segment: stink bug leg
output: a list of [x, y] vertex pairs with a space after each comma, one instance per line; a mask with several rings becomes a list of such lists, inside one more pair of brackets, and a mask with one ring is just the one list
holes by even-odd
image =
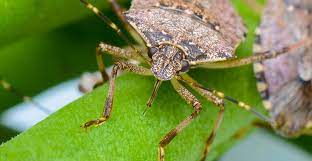
[[115, 84], [115, 79], [119, 70], [124, 71], [124, 70], [127, 71], [133, 72], [137, 74], [144, 75], [152, 75], [152, 74], [149, 69], [142, 67], [126, 62], [119, 61], [121, 62], [116, 62], [113, 68], [111, 73], [111, 77], [110, 82], [108, 95], [106, 99], [105, 107], [103, 112], [99, 119], [89, 121], [80, 127], [87, 128], [93, 125], [97, 126], [102, 124], [109, 119], [111, 114], [113, 103], [114, 92]]
[[296, 43], [283, 48], [278, 50], [270, 50], [262, 52], [258, 52], [251, 56], [243, 58], [239, 58], [235, 59], [222, 61], [218, 62], [210, 63], [204, 63], [197, 66], [197, 67], [204, 68], [214, 69], [223, 68], [228, 68], [237, 67], [254, 63], [268, 59], [272, 59], [284, 54], [286, 54], [289, 52], [294, 50], [298, 50], [298, 48], [306, 46], [311, 45], [312, 42], [311, 41], [307, 39], [304, 39]]
[[96, 87], [104, 82], [108, 81], [109, 77], [109, 76], [106, 72], [103, 58], [105, 54], [109, 54], [113, 56], [114, 58], [123, 59], [130, 59], [135, 60], [139, 62], [143, 62], [142, 57], [138, 56], [136, 52], [130, 49], [124, 49], [101, 42], [96, 49], [96, 57], [100, 74], [102, 78], [99, 78], [98, 73], [91, 73], [93, 74], [88, 73], [83, 75], [80, 82], [79, 87], [80, 91], [84, 92], [84, 93], [92, 91], [94, 87]]
[[[139, 56], [146, 61], [149, 62], [143, 55], [141, 51], [142, 50], [137, 49], [130, 41], [122, 32], [120, 28], [119, 29], [115, 23], [114, 23], [108, 18], [98, 9], [91, 4], [89, 3], [85, 0], [80, 0], [80, 2], [84, 4], [87, 8], [91, 10], [102, 20], [108, 25], [124, 40], [131, 48]], [[121, 10], [117, 9], [121, 7], [117, 7], [118, 5], [115, 1], [111, 1], [109, 2], [113, 3], [114, 8], [119, 16], [120, 16], [121, 20], [125, 19], [123, 17], [122, 15], [121, 17], [120, 11]], [[124, 23], [128, 24], [125, 22], [124, 22]], [[127, 29], [129, 29], [128, 27]], [[129, 32], [131, 32], [130, 30]]]
[[[95, 87], [109, 80], [109, 76], [106, 71], [105, 69], [105, 65], [103, 59], [101, 55], [105, 52], [114, 56], [114, 57], [127, 59], [131, 59], [139, 61], [139, 62], [146, 61], [148, 62], [146, 58], [142, 55], [141, 50], [140, 50], [132, 44], [128, 38], [122, 33], [120, 28], [102, 13], [101, 11], [85, 0], [80, 0], [81, 3], [85, 5], [85, 6], [96, 14], [102, 20], [114, 30], [130, 47], [132, 49], [123, 49], [103, 43], [100, 43], [98, 47], [96, 49], [96, 55], [99, 71], [100, 71], [102, 76], [102, 80], [96, 80], [96, 82], [93, 82], [94, 86], [92, 87]], [[110, 2], [118, 16], [123, 22], [129, 32], [134, 29], [132, 29], [125, 19], [118, 4], [113, 0], [108, 1]], [[82, 92], [87, 92], [91, 90], [88, 86], [90, 85], [88, 84], [84, 84], [84, 82], [80, 82], [80, 83], [79, 87]], [[90, 76], [94, 78], [93, 79], [97, 77], [95, 76]]]
[[185, 74], [178, 79], [188, 84], [189, 85], [196, 91], [204, 97], [206, 98], [220, 108], [218, 116], [212, 131], [206, 141], [204, 151], [201, 158], [201, 161], [205, 160], [211, 148], [211, 146], [216, 135], [216, 133], [222, 122], [223, 118], [223, 114], [225, 109], [224, 104], [224, 100], [227, 100], [238, 105], [240, 107], [256, 115], [257, 117], [266, 122], [271, 123], [271, 120], [265, 116], [256, 111], [256, 110], [249, 105], [243, 102], [237, 100], [231, 97], [227, 96], [223, 93], [215, 90], [204, 87], [189, 76]]
[[198, 116], [201, 110], [202, 106], [198, 99], [181, 84], [176, 79], [172, 79], [171, 82], [174, 88], [177, 92], [186, 102], [192, 106], [194, 110], [191, 114], [190, 116], [189, 116], [181, 122], [173, 129], [163, 137], [159, 143], [159, 147], [158, 152], [159, 156], [158, 157], [160, 161], [164, 161], [165, 159], [165, 149], [164, 149], [172, 140], [175, 136], [179, 133], [193, 120]]
[[[100, 44], [96, 49], [96, 56], [99, 70], [102, 76], [104, 82], [109, 79], [108, 75], [105, 70], [105, 66], [103, 60], [103, 54], [107, 52], [108, 53], [116, 57], [128, 59], [132, 59], [140, 61], [144, 60], [148, 63], [146, 59], [142, 54], [140, 50], [135, 47], [121, 31], [117, 26], [117, 25], [110, 20], [101, 12], [95, 7], [89, 3], [84, 0], [80, 0], [85, 6], [91, 10], [98, 16], [107, 24], [114, 30], [115, 30], [120, 37], [127, 42], [127, 44], [132, 48], [127, 50], [116, 47], [103, 43]], [[114, 66], [112, 71], [108, 96], [106, 100], [104, 111], [99, 119], [89, 121], [82, 126], [84, 129], [93, 125], [99, 125], [105, 122], [110, 116], [112, 108], [113, 102], [114, 89], [115, 79], [119, 70], [127, 70], [138, 74], [147, 75], [151, 75], [150, 70], [138, 66], [130, 63], [124, 62], [117, 62]], [[120, 8], [115, 1], [110, 1], [121, 20], [125, 20], [121, 13]]]

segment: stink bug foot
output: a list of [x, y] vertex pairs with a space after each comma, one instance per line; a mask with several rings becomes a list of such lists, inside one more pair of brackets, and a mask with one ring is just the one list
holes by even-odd
[[108, 117], [101, 117], [101, 118], [94, 120], [89, 121], [85, 123], [85, 124], [81, 126], [82, 128], [86, 129], [92, 126], [96, 126], [96, 127], [101, 125], [106, 122], [107, 119], [108, 121]]
[[[117, 62], [116, 62], [112, 69], [111, 74], [109, 89], [108, 95], [106, 99], [105, 108], [104, 106], [104, 111], [99, 119], [89, 121], [80, 127], [86, 128], [89, 127], [93, 125], [98, 126], [102, 124], [109, 119], [111, 114], [113, 103], [114, 92], [115, 84], [115, 80], [119, 71], [127, 71], [135, 73], [141, 75], [152, 75], [151, 71], [149, 69], [142, 67], [136, 65], [128, 62], [124, 62], [121, 61]], [[103, 73], [105, 69], [104, 68], [100, 68], [100, 72]], [[100, 59], [102, 59], [102, 55], [99, 55]]]

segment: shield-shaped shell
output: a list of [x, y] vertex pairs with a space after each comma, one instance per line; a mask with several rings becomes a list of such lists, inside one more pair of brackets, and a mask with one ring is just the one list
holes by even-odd
[[222, 61], [228, 59], [235, 58], [235, 47], [244, 39], [245, 33], [245, 28], [240, 17], [236, 13], [232, 6], [228, 0], [209, 0], [205, 1], [201, 0], [194, 1], [182, 0], [150, 0], [146, 1], [134, 0], [131, 7], [125, 14], [126, 19], [130, 24], [141, 36], [149, 49], [149, 56], [153, 61], [151, 69], [157, 79], [164, 80], [170, 80], [175, 74], [183, 69], [183, 64], [189, 66], [200, 63]]
[[128, 21], [139, 33], [145, 41], [148, 47], [157, 46], [163, 42], [168, 42], [179, 45], [185, 52], [190, 64], [195, 64], [199, 62], [207, 62], [224, 60], [235, 57], [234, 52], [235, 48], [244, 38], [245, 32], [245, 28], [240, 17], [235, 12], [231, 4], [226, 0], [222, 0], [222, 4], [219, 0], [199, 0], [195, 1], [181, 0], [150, 0], [144, 1], [138, 0], [134, 0], [130, 9], [125, 14]]

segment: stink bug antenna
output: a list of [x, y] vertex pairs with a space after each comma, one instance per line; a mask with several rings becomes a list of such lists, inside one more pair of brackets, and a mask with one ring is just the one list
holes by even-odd
[[98, 9], [91, 4], [89, 3], [85, 0], [80, 0], [80, 2], [84, 4], [87, 8], [91, 10], [102, 20], [114, 30], [129, 46], [141, 57], [148, 63], [150, 63], [150, 61], [144, 56], [140, 50], [136, 48], [122, 32], [120, 28], [116, 27], [118, 26], [108, 18]]
[[9, 83], [3, 79], [4, 78], [0, 76], [0, 86], [2, 86], [2, 88], [6, 91], [11, 93], [20, 98], [22, 98], [22, 100], [26, 102], [30, 102], [32, 104], [41, 111], [48, 115], [52, 113], [52, 111], [51, 111], [47, 108], [43, 106], [39, 103], [33, 100], [31, 97], [23, 95], [22, 93], [17, 90]]
[[255, 110], [255, 108], [251, 107], [248, 105], [242, 102], [238, 101], [235, 99], [229, 96], [224, 96], [224, 100], [225, 99], [241, 107], [245, 105], [245, 106], [249, 106], [249, 108], [246, 108], [252, 113], [262, 120], [271, 124], [272, 125], [274, 125], [274, 121], [266, 116], [262, 114]]
[[229, 101], [246, 110], [246, 111], [250, 111], [252, 113], [260, 119], [271, 124], [272, 125], [274, 125], [275, 124], [273, 120], [266, 116], [260, 113], [253, 107], [252, 107], [249, 105], [243, 102], [239, 101], [232, 97], [225, 95], [222, 93], [221, 92], [210, 89], [209, 89], [201, 86], [198, 88], [206, 89], [204, 90], [209, 90], [211, 91], [218, 96], [218, 97], [223, 98]]
[[152, 94], [147, 103], [147, 107], [145, 109], [143, 113], [143, 115], [145, 115], [147, 111], [151, 106], [155, 98], [159, 88], [162, 82], [163, 81], [161, 81], [157, 79], [154, 86]]
[[179, 79], [180, 80], [190, 85], [191, 86], [195, 87], [200, 88], [203, 90], [204, 90], [208, 91], [212, 93], [216, 96], [223, 99], [227, 100], [233, 103], [246, 110], [246, 111], [250, 111], [252, 113], [260, 119], [271, 124], [273, 126], [275, 125], [274, 121], [269, 118], [266, 116], [256, 111], [255, 108], [254, 108], [247, 104], [243, 102], [239, 101], [232, 97], [228, 96], [221, 92], [217, 91], [216, 90], [204, 87], [200, 84], [196, 82], [187, 75], [182, 76], [184, 77], [178, 77]]

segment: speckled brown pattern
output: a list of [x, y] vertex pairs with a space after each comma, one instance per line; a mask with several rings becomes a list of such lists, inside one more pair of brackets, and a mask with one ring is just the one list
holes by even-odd
[[[257, 79], [262, 83], [266, 83], [266, 86], [261, 86], [261, 94], [264, 99], [270, 101], [268, 109], [270, 112], [272, 117], [277, 123], [277, 130], [282, 134], [286, 136], [297, 136], [303, 134], [312, 134], [312, 130], [309, 126], [312, 120], [312, 86], [311, 82], [312, 76], [312, 46], [308, 46], [282, 56], [261, 62], [264, 68], [263, 72], [256, 71]], [[265, 9], [260, 27], [258, 32], [259, 36], [255, 45], [255, 50], [260, 50], [279, 49], [303, 39], [311, 39], [312, 33], [311, 35], [312, 30], [311, 26], [312, 22], [312, 18], [311, 9], [312, 1], [308, 0], [269, 0]]]
[[217, 32], [212, 29], [207, 25], [201, 21], [183, 12], [175, 10], [169, 9], [149, 9], [147, 10], [135, 10], [127, 12], [126, 16], [131, 25], [133, 25], [141, 34], [147, 43], [147, 47], [159, 46], [163, 42], [169, 42], [176, 45], [180, 45], [186, 53], [187, 57], [191, 64], [195, 64], [197, 62], [204, 62], [225, 60], [225, 59], [234, 57], [234, 48], [223, 38], [221, 34]]
[[226, 40], [230, 42], [232, 46], [236, 46], [243, 40], [246, 35], [246, 29], [243, 23], [241, 18], [235, 11], [231, 4], [228, 0], [198, 0], [194, 1], [190, 0], [147, 0], [143, 1], [139, 0], [133, 0], [130, 10], [137, 9], [143, 9], [154, 8], [157, 6], [165, 6], [169, 8], [176, 9], [183, 11], [187, 13], [193, 14], [196, 16], [208, 25], [213, 25], [213, 27], [216, 27]]
[[[235, 58], [234, 52], [236, 47], [244, 38], [246, 30], [240, 18], [235, 12], [230, 3], [226, 0], [219, 1], [213, 0], [205, 1], [197, 0], [199, 1], [176, 0], [172, 1], [162, 0], [156, 1], [150, 0], [148, 1], [133, 1], [130, 9], [125, 14], [127, 20], [134, 29], [141, 35], [150, 51], [150, 58], [153, 58], [152, 70], [157, 78], [161, 80], [170, 80], [178, 71], [182, 69], [182, 57], [188, 65], [195, 65], [199, 63], [221, 61], [226, 60], [231, 58]], [[176, 48], [176, 53], [168, 57], [163, 51], [171, 50], [172, 47]], [[170, 60], [175, 57], [180, 57], [180, 60], [172, 61]], [[156, 53], [152, 51], [157, 51], [157, 59], [152, 55]], [[159, 68], [167, 66], [167, 69], [158, 70]], [[173, 68], [174, 66], [181, 67], [181, 68]], [[166, 45], [161, 45], [165, 43]]]
[[242, 22], [241, 18], [235, 11], [231, 4], [228, 0], [194, 0], [196, 1], [190, 0], [160, 0], [160, 4], [176, 8], [187, 11], [187, 12], [191, 11], [193, 13], [203, 21], [208, 24], [210, 24], [223, 35], [226, 40], [230, 42], [234, 46], [239, 44], [246, 34], [246, 29]]
[[152, 8], [152, 7], [157, 5], [159, 2], [159, 0], [133, 0], [131, 1], [131, 5], [130, 9], [145, 9]]

